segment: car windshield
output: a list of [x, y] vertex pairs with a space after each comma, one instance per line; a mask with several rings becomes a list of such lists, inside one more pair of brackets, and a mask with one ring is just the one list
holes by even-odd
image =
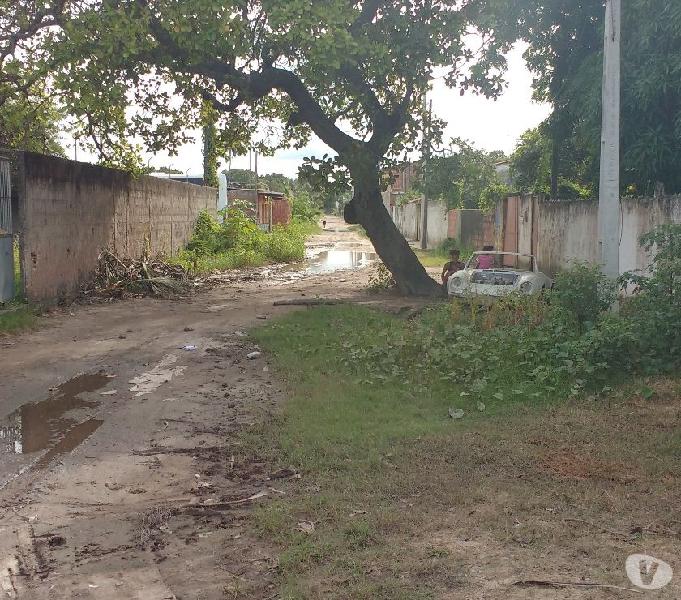
[[480, 252], [472, 255], [467, 264], [466, 267], [470, 269], [500, 269], [516, 271], [534, 271], [534, 266], [535, 257], [528, 255], [520, 255], [512, 253], [490, 252]]

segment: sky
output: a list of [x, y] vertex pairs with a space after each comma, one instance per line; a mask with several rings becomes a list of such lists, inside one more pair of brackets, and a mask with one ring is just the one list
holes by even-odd
[[[433, 114], [447, 122], [444, 140], [454, 137], [461, 137], [473, 142], [478, 147], [488, 151], [499, 150], [509, 153], [513, 150], [521, 134], [528, 129], [536, 126], [547, 117], [550, 111], [550, 106], [532, 102], [532, 77], [522, 57], [523, 47], [518, 45], [508, 54], [507, 88], [502, 96], [495, 101], [470, 93], [460, 96], [459, 90], [446, 88], [442, 81], [436, 80], [429, 96], [433, 103]], [[281, 150], [271, 157], [260, 156], [258, 160], [258, 170], [260, 174], [281, 173], [290, 177], [296, 177], [298, 168], [302, 164], [304, 156], [320, 156], [330, 151], [324, 143], [313, 137], [308, 146], [299, 150]], [[152, 167], [170, 166], [190, 175], [200, 175], [202, 171], [202, 147], [199, 133], [194, 142], [180, 148], [177, 156], [171, 157], [162, 153], [143, 156]], [[249, 169], [249, 156], [233, 158], [231, 168]], [[96, 158], [79, 148], [77, 160], [94, 162]], [[73, 141], [64, 140], [68, 156], [73, 159]], [[222, 163], [220, 169], [227, 165]]]

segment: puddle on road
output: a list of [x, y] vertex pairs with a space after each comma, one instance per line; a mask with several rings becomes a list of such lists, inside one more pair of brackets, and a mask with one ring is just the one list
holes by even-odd
[[79, 375], [58, 386], [51, 396], [40, 402], [25, 404], [0, 422], [0, 454], [30, 454], [48, 450], [35, 465], [38, 469], [45, 466], [56, 456], [71, 451], [84, 441], [101, 425], [102, 421], [91, 419], [79, 423], [65, 414], [74, 409], [98, 407], [99, 402], [81, 399], [80, 394], [97, 391], [107, 385], [110, 379], [105, 373]]
[[320, 253], [311, 259], [309, 265], [305, 268], [305, 272], [309, 274], [316, 274], [329, 273], [337, 271], [363, 268], [377, 259], [376, 253], [358, 250], [328, 250]]

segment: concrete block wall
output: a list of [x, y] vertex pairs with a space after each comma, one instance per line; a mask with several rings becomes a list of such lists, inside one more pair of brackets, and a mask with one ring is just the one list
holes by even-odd
[[431, 201], [428, 205], [427, 244], [429, 249], [437, 247], [448, 238], [448, 208], [443, 202]]
[[[598, 223], [598, 204], [594, 201], [546, 201], [525, 197], [519, 200], [521, 209], [517, 216], [517, 236], [521, 243], [521, 251], [526, 252], [530, 244], [536, 254], [541, 270], [553, 275], [576, 261], [598, 263], [600, 259], [598, 243], [599, 236]], [[681, 195], [651, 198], [623, 198], [621, 204], [620, 272], [635, 271], [644, 271], [651, 265], [651, 255], [639, 246], [640, 237], [660, 225], [670, 223], [681, 223]], [[506, 232], [514, 230], [516, 226], [506, 219], [504, 226]]]
[[139, 257], [148, 242], [152, 254], [173, 254], [185, 246], [190, 239], [196, 218], [202, 209], [216, 215], [217, 190], [170, 180], [145, 176], [136, 178], [125, 172], [59, 158], [30, 153], [16, 153], [19, 224], [18, 228], [21, 236], [24, 289], [27, 298], [32, 301], [47, 302], [71, 296], [93, 275], [100, 250], [108, 248], [125, 257]]

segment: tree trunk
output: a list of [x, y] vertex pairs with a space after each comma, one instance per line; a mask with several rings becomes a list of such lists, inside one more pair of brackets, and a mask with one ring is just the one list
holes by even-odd
[[353, 200], [346, 208], [345, 217], [347, 222], [356, 222], [363, 226], [377, 253], [394, 278], [400, 291], [405, 295], [437, 297], [444, 294], [443, 287], [428, 275], [402, 234], [398, 230], [383, 203], [379, 181], [378, 167], [368, 168], [363, 164], [361, 168], [350, 169], [355, 188]]

